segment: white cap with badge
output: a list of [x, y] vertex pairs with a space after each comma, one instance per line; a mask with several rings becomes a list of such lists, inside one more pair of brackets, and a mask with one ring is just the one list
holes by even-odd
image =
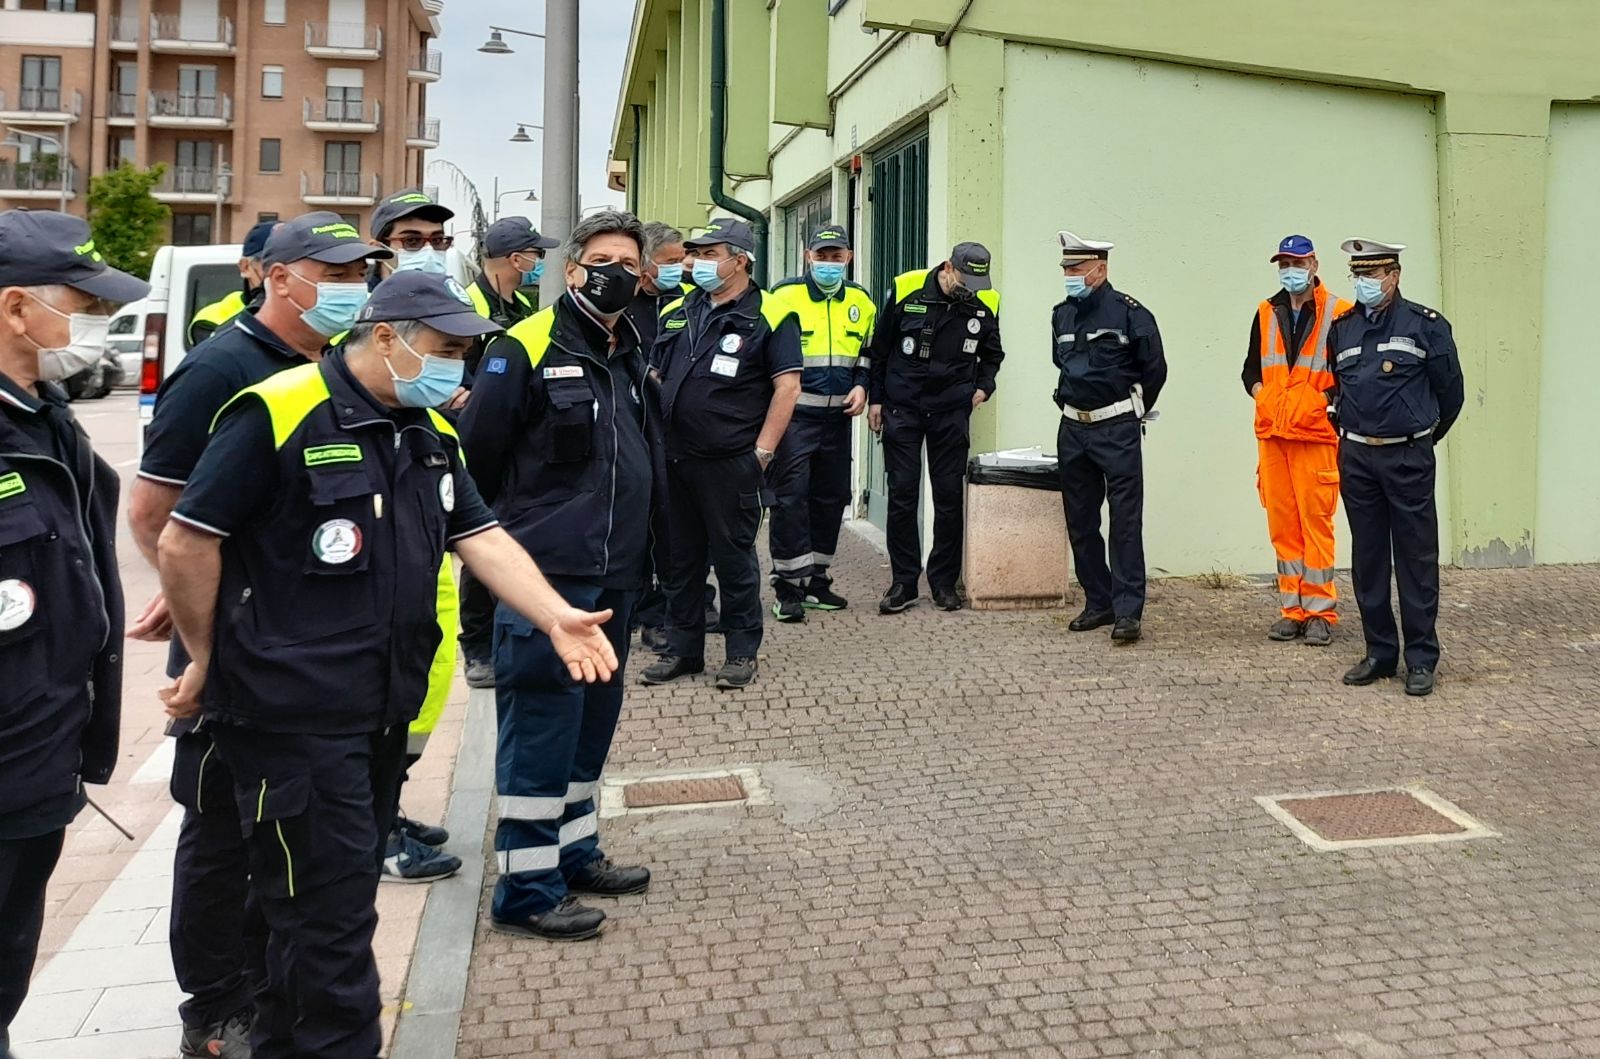
[[1115, 244], [1108, 241], [1085, 239], [1067, 230], [1062, 230], [1057, 233], [1062, 252], [1062, 264], [1068, 265], [1091, 260], [1103, 260], [1108, 258], [1109, 251], [1113, 249]]

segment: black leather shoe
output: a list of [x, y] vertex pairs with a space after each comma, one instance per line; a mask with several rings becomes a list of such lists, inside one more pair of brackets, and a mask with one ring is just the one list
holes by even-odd
[[486, 688], [494, 688], [496, 684], [495, 672], [491, 661], [483, 659], [473, 659], [469, 658], [465, 665], [465, 680], [469, 687], [481, 689]]
[[579, 941], [595, 937], [599, 934], [606, 917], [605, 912], [582, 905], [569, 894], [553, 909], [521, 921], [491, 920], [491, 929], [505, 933], [557, 941]]
[[893, 584], [880, 600], [878, 607], [880, 614], [888, 615], [901, 613], [915, 604], [917, 598], [915, 590], [899, 584]]
[[1330, 645], [1332, 638], [1332, 628], [1327, 620], [1322, 618], [1311, 618], [1305, 623], [1304, 634], [1305, 643], [1310, 646], [1320, 647]]
[[1142, 620], [1135, 618], [1125, 617], [1116, 619], [1111, 634], [1111, 641], [1115, 644], [1131, 644], [1137, 642], [1142, 636]]
[[1113, 613], [1108, 610], [1103, 611], [1086, 608], [1068, 624], [1069, 631], [1078, 632], [1088, 631], [1113, 624], [1116, 619]]
[[1420, 666], [1413, 666], [1408, 668], [1405, 680], [1405, 693], [1410, 696], [1426, 696], [1431, 694], [1435, 685], [1435, 675], [1433, 670]]
[[727, 690], [743, 688], [749, 686], [755, 678], [758, 666], [757, 659], [753, 657], [728, 658], [725, 663], [718, 671], [715, 677], [715, 686], [720, 689]]
[[581, 867], [568, 882], [570, 892], [612, 897], [618, 897], [642, 893], [648, 889], [651, 879], [650, 869], [640, 866], [618, 866], [608, 858], [602, 858]]
[[1305, 631], [1302, 623], [1294, 619], [1286, 618], [1279, 618], [1269, 629], [1267, 635], [1270, 641], [1287, 642], [1297, 639]]
[[1393, 662], [1383, 663], [1369, 656], [1363, 659], [1343, 675], [1343, 684], [1357, 686], [1369, 685], [1380, 679], [1390, 678], [1396, 675], [1396, 666]]
[[940, 609], [946, 611], [957, 611], [963, 608], [964, 604], [962, 598], [955, 589], [935, 589], [931, 592], [934, 603]]
[[704, 672], [704, 660], [683, 658], [669, 654], [665, 654], [652, 664], [643, 670], [639, 679], [642, 684], [651, 685], [664, 684], [684, 676], [698, 674]]

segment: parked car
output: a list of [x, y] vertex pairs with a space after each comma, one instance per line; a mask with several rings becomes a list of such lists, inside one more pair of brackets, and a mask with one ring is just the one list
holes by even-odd
[[109, 321], [105, 348], [116, 360], [120, 367], [120, 379], [116, 385], [136, 387], [139, 381], [143, 348], [145, 316], [148, 308], [148, 299], [141, 299], [123, 306]]
[[100, 359], [95, 365], [65, 379], [62, 384], [71, 400], [90, 400], [103, 398], [124, 381], [124, 370], [118, 359], [108, 350], [104, 350]]
[[200, 246], [163, 246], [156, 251], [149, 279], [151, 290], [145, 301], [139, 381], [139, 413], [142, 426], [147, 426], [153, 417], [159, 387], [188, 353], [188, 324], [198, 309], [238, 289], [241, 282], [237, 266], [243, 248], [238, 244]]

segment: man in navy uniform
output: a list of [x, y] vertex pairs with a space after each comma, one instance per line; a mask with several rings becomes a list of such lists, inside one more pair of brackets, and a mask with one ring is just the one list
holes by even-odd
[[916, 603], [923, 567], [918, 519], [923, 451], [926, 447], [933, 512], [933, 539], [927, 565], [927, 581], [937, 607], [951, 612], [964, 606], [956, 585], [961, 572], [964, 529], [963, 481], [969, 451], [971, 414], [993, 395], [1004, 354], [999, 325], [1000, 293], [993, 289], [990, 252], [980, 243], [964, 242], [955, 247], [940, 267], [898, 275], [878, 317], [870, 350], [869, 427], [882, 435], [888, 494], [886, 533], [892, 583], [879, 602], [880, 614], [901, 613]]
[[[331, 212], [318, 210], [278, 225], [261, 251], [263, 300], [189, 353], [162, 385], [130, 497], [129, 525], [141, 553], [155, 566], [159, 536], [206, 446], [218, 412], [239, 392], [280, 372], [318, 360], [331, 336], [349, 330], [367, 297], [364, 276], [370, 262], [392, 256], [388, 250], [364, 243], [358, 230]], [[169, 945], [177, 981], [190, 998], [178, 1006], [184, 1027], [180, 1054], [205, 1057], [213, 1040], [225, 1057], [247, 1045], [253, 992], [263, 986], [265, 926], [248, 894], [249, 854], [232, 801], [232, 776], [213, 748], [209, 728], [198, 716], [171, 720], [167, 732], [176, 739], [170, 792], [185, 810], [175, 853]], [[168, 639], [171, 629], [164, 600], [157, 596], [129, 632], [139, 639]], [[168, 676], [178, 678], [189, 661], [181, 642], [174, 636], [169, 649]]]
[[1403, 245], [1351, 238], [1340, 247], [1349, 257], [1357, 306], [1336, 319], [1327, 341], [1327, 355], [1335, 370], [1329, 405], [1340, 435], [1340, 487], [1352, 533], [1352, 577], [1366, 643], [1366, 656], [1344, 675], [1345, 684], [1364, 685], [1396, 674], [1402, 651], [1389, 598], [1391, 569], [1399, 592], [1407, 695], [1424, 696], [1432, 693], [1440, 650], [1436, 630], [1439, 590], [1439, 544], [1435, 501], [1436, 467], [1435, 448], [1458, 418], [1464, 403], [1463, 377], [1449, 321], [1435, 310], [1405, 299], [1399, 291]]
[[[1084, 610], [1068, 624], [1071, 631], [1086, 631], [1112, 624], [1111, 641], [1127, 645], [1141, 638], [1146, 574], [1142, 534], [1143, 484], [1141, 446], [1144, 416], [1153, 409], [1168, 374], [1160, 334], [1153, 314], [1133, 298], [1114, 289], [1107, 278], [1111, 242], [1083, 239], [1066, 230], [1058, 233], [1066, 296], [1053, 310], [1053, 359], [1060, 373], [1054, 399], [1062, 411], [1057, 446], [1064, 510], [1076, 574], [1085, 594]], [[1110, 566], [1100, 528], [1101, 506], [1110, 499]]]
[[498, 720], [497, 790], [500, 815], [495, 841], [501, 868], [491, 913], [497, 930], [555, 940], [578, 940], [596, 935], [606, 914], [577, 902], [575, 894], [621, 896], [645, 891], [651, 878], [647, 868], [616, 865], [599, 849], [597, 787], [622, 708], [632, 612], [650, 575], [651, 520], [666, 472], [656, 464], [661, 449], [659, 415], [638, 336], [625, 313], [637, 290], [643, 246], [642, 226], [631, 214], [600, 210], [575, 225], [564, 254], [567, 291], [553, 304], [491, 343], [461, 426], [475, 480], [514, 538], [531, 553], [559, 592], [574, 606], [613, 613], [605, 629], [620, 662], [610, 682], [584, 687], [569, 681], [549, 639], [508, 607], [499, 609], [495, 630]]
[[252, 890], [269, 927], [267, 962], [272, 991], [258, 994], [252, 1048], [255, 1059], [376, 1059], [380, 1044], [378, 978], [371, 950], [377, 881], [409, 724], [423, 700], [441, 633], [436, 613], [440, 567], [453, 547], [499, 597], [548, 633], [573, 680], [607, 680], [617, 661], [599, 626], [611, 615], [581, 613], [555, 594], [525, 551], [500, 528], [465, 472], [454, 430], [434, 408], [461, 383], [464, 355], [475, 337], [496, 327], [475, 313], [462, 287], [444, 277], [410, 271], [378, 285], [344, 344], [317, 363], [281, 371], [229, 401], [159, 540], [160, 573], [174, 621], [193, 660], [162, 697], [175, 717], [202, 711], [218, 754], [232, 774], [233, 798], [248, 845]]
[[47, 884], [63, 847], [66, 828], [85, 804], [84, 783], [105, 784], [117, 761], [121, 698], [123, 601], [115, 548], [118, 475], [93, 449], [57, 383], [99, 359], [111, 308], [147, 295], [149, 284], [105, 265], [85, 222], [58, 212], [16, 210], [0, 212], [0, 676], [4, 705], [0, 712], [0, 1059], [9, 1059], [9, 1028], [27, 993], [44, 919]]
[[241, 288], [199, 309], [189, 323], [188, 340], [191, 348], [208, 338], [245, 309], [259, 307], [264, 293], [264, 268], [263, 257], [266, 241], [278, 221], [262, 221], [253, 226], [247, 233], [243, 241], [238, 267], [241, 279]]

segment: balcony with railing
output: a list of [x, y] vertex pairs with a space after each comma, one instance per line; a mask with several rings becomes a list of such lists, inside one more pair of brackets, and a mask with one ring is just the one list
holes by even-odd
[[152, 190], [152, 194], [157, 200], [168, 203], [214, 202], [227, 200], [230, 182], [227, 173], [208, 167], [180, 166], [170, 166], [165, 169], [160, 180]]
[[322, 100], [306, 98], [303, 104], [303, 123], [308, 130], [347, 133], [374, 133], [380, 128], [382, 109], [380, 102], [376, 100], [349, 100], [327, 99]]
[[436, 82], [440, 79], [442, 71], [442, 53], [435, 49], [424, 48], [412, 52], [408, 66], [408, 76], [411, 81], [429, 83]]
[[76, 195], [79, 178], [79, 170], [69, 162], [63, 163], [58, 154], [36, 154], [30, 161], [14, 161], [8, 158], [0, 159], [0, 200], [60, 200], [64, 189], [68, 199]]
[[154, 90], [149, 93], [147, 111], [148, 124], [153, 127], [198, 128], [226, 128], [232, 123], [232, 100], [227, 94], [207, 95], [193, 95], [171, 90]]
[[173, 14], [152, 14], [150, 22], [150, 51], [155, 52], [215, 55], [232, 55], [235, 49], [235, 30], [233, 21], [225, 17], [214, 18]]
[[114, 50], [135, 50], [138, 46], [141, 20], [137, 14], [118, 14], [109, 16], [109, 45]]
[[52, 52], [58, 49], [93, 49], [95, 42], [95, 14], [92, 10], [70, 11], [42, 9], [43, 3], [30, 8], [8, 1], [0, 4], [0, 44], [24, 44]]
[[300, 193], [302, 201], [309, 205], [344, 205], [363, 206], [375, 204], [381, 194], [381, 183], [378, 173], [369, 173], [338, 171], [325, 171], [318, 174], [312, 174], [302, 170], [300, 174]]
[[0, 90], [0, 121], [12, 125], [38, 125], [61, 126], [75, 122], [82, 116], [83, 100], [81, 91], [25, 86], [14, 91]]
[[422, 118], [411, 121], [407, 133], [407, 146], [427, 148], [438, 147], [440, 135], [440, 119]]
[[383, 49], [383, 32], [380, 26], [363, 23], [333, 22], [309, 22], [305, 22], [305, 46], [307, 53], [315, 57], [351, 60], [375, 60], [381, 58]]
[[106, 115], [108, 125], [133, 125], [138, 115], [137, 93], [110, 91], [107, 96]]

